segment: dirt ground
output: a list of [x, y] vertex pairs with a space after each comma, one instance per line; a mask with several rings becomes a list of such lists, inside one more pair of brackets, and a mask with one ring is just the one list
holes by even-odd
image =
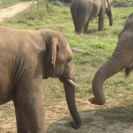
[[[78, 101], [77, 101], [81, 118], [82, 118], [82, 127], [79, 129], [75, 130], [70, 127], [69, 122], [70, 120], [71, 122], [71, 118], [68, 111], [67, 106], [65, 101], [63, 101], [57, 105], [53, 106], [49, 106], [46, 110], [46, 117], [47, 133], [133, 133], [133, 106], [128, 105], [126, 106], [116, 106], [112, 101], [113, 105], [106, 104], [106, 106], [101, 107], [93, 105], [90, 104], [87, 100], [88, 99], [78, 99]], [[1, 106], [0, 107], [0, 133], [16, 133], [16, 125], [15, 114], [13, 104], [14, 103], [10, 102]], [[22, 11], [29, 6], [31, 6], [29, 2], [25, 3], [22, 3], [15, 5], [11, 7], [0, 10], [0, 21], [13, 16], [17, 13], [21, 11]]]
[[22, 2], [20, 3], [19, 3], [15, 5], [11, 6], [7, 8], [1, 9], [0, 12], [0, 22], [7, 18], [13, 17], [15, 15], [20, 12], [24, 10], [31, 5], [31, 2]]
[[[79, 111], [82, 119], [82, 125], [80, 129], [75, 130], [70, 127], [69, 122], [70, 121], [72, 120], [69, 114], [65, 101], [62, 102], [55, 106], [49, 106], [46, 110], [46, 119], [47, 129], [47, 133], [133, 133], [133, 116], [132, 109], [133, 111], [133, 106], [130, 105], [126, 106], [120, 106], [108, 105], [108, 104], [104, 107], [99, 108], [99, 106], [92, 105], [86, 100], [82, 99], [81, 101], [81, 99], [77, 101], [78, 105], [79, 108], [83, 109]], [[14, 110], [12, 102], [10, 102], [0, 107], [0, 133], [16, 133], [16, 124]]]

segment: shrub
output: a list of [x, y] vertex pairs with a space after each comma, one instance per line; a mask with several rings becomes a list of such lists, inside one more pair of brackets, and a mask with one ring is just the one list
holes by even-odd
[[133, 0], [113, 0], [113, 6], [116, 7], [128, 7], [131, 6], [129, 7], [133, 6]]

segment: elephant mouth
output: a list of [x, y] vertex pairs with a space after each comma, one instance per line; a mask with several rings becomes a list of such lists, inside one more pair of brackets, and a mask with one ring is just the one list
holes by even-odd
[[67, 79], [68, 83], [69, 83], [77, 89], [78, 87], [79, 89], [79, 85], [78, 85], [72, 80], [71, 79]]
[[62, 82], [66, 81], [72, 86], [77, 89], [78, 87], [79, 89], [79, 85], [77, 84], [71, 79], [59, 78], [60, 82]]

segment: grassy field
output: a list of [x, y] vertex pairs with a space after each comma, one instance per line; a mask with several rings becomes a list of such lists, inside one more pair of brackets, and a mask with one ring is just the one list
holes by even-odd
[[[89, 33], [85, 35], [78, 35], [74, 33], [74, 28], [70, 12], [69, 5], [64, 5], [58, 2], [48, 5], [47, 13], [40, 9], [37, 13], [33, 7], [20, 14], [13, 18], [1, 23], [1, 25], [17, 28], [33, 29], [50, 28], [58, 30], [62, 32], [65, 36], [69, 42], [72, 48], [77, 48], [82, 49], [88, 51], [91, 55], [85, 55], [78, 53], [74, 53], [74, 64], [76, 80], [80, 87], [76, 92], [76, 97], [77, 105], [83, 120], [83, 125], [81, 129], [75, 131], [70, 128], [68, 124], [68, 111], [66, 106], [63, 88], [62, 84], [56, 79], [49, 79], [44, 81], [44, 89], [45, 103], [47, 110], [46, 114], [47, 118], [46, 119], [48, 127], [48, 133], [111, 133], [129, 133], [126, 131], [131, 128], [128, 132], [132, 133], [133, 129], [133, 114], [132, 116], [133, 108], [131, 105], [133, 104], [133, 83], [132, 81], [133, 77], [132, 73], [127, 79], [122, 71], [106, 81], [104, 85], [104, 89], [107, 99], [107, 103], [103, 106], [99, 106], [91, 105], [87, 100], [92, 97], [91, 83], [94, 75], [97, 70], [111, 55], [116, 45], [119, 32], [121, 31], [128, 16], [133, 10], [133, 7], [129, 6], [117, 7], [113, 7], [114, 21], [114, 25], [111, 27], [109, 26], [107, 17], [106, 16], [104, 30], [100, 32], [97, 31], [98, 28], [97, 19], [91, 22], [88, 29]], [[0, 109], [4, 110], [5, 106], [8, 108], [12, 108], [9, 102], [9, 106], [5, 105]], [[7, 109], [5, 112], [11, 116]], [[4, 120], [4, 115], [2, 117]], [[51, 131], [54, 130], [54, 132]], [[5, 118], [6, 119], [10, 118]]]
[[19, 2], [30, 1], [28, 0], [0, 0], [0, 9], [8, 7]]
[[13, 4], [14, 4], [18, 2], [18, 0], [0, 0], [0, 9], [3, 8], [4, 8]]

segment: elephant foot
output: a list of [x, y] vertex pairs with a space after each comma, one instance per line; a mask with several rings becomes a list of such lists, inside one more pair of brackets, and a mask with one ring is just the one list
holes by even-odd
[[103, 31], [103, 29], [99, 28], [98, 31]]
[[92, 98], [88, 100], [91, 104], [100, 105], [104, 105], [105, 104], [105, 100], [97, 100], [94, 98]]

